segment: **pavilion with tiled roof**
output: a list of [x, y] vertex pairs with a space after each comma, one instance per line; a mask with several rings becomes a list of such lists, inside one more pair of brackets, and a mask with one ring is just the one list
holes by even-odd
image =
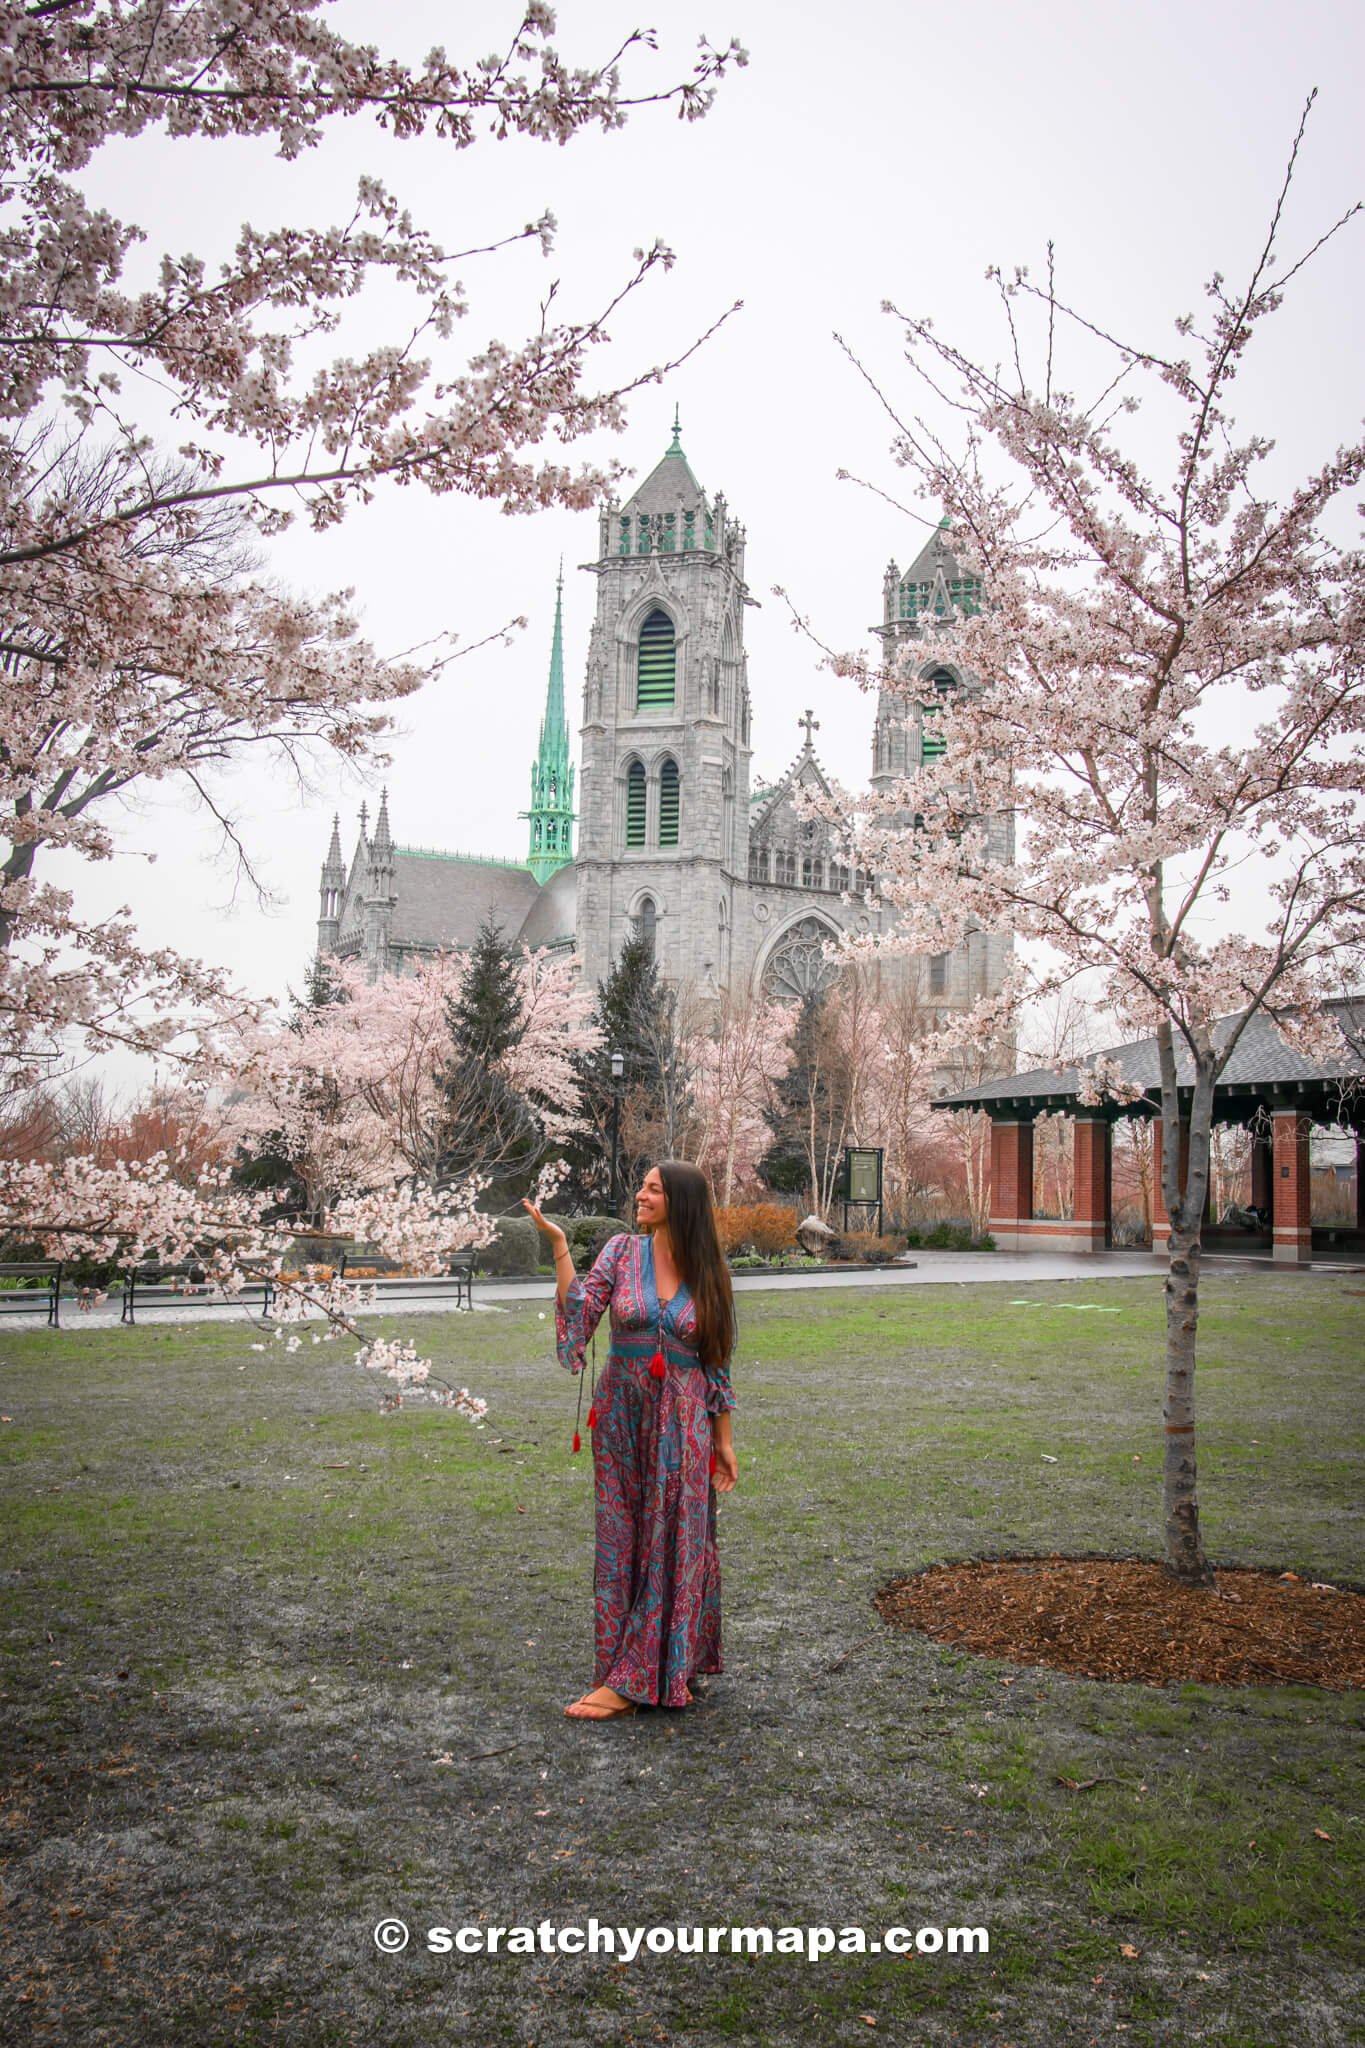
[[[1097, 1106], [1080, 1103], [1081, 1071], [1076, 1066], [1041, 1069], [994, 1079], [935, 1099], [933, 1108], [985, 1110], [992, 1126], [991, 1234], [1000, 1249], [1104, 1250], [1111, 1240], [1111, 1143], [1114, 1124], [1124, 1116], [1154, 1119], [1153, 1248], [1167, 1240], [1170, 1228], [1161, 1201], [1162, 1132], [1158, 1054], [1155, 1037], [1112, 1048], [1100, 1057], [1113, 1064], [1122, 1080], [1143, 1091], [1134, 1101], [1107, 1098]], [[1313, 1125], [1344, 1125], [1355, 1135], [1356, 1228], [1332, 1232], [1338, 1248], [1365, 1249], [1361, 1146], [1365, 1122], [1365, 997], [1355, 996], [1324, 1005], [1339, 1034], [1339, 1049], [1322, 1062], [1299, 1053], [1264, 1012], [1249, 1019], [1214, 1090], [1214, 1121], [1252, 1129], [1251, 1209], [1269, 1214], [1268, 1242], [1277, 1260], [1304, 1262], [1312, 1258], [1310, 1135]], [[1074, 1215], [1066, 1219], [1034, 1216], [1033, 1123], [1039, 1115], [1059, 1112], [1074, 1117]], [[1177, 1069], [1183, 1152], [1194, 1076], [1187, 1048], [1177, 1039]], [[1238, 1018], [1219, 1020], [1216, 1043], [1225, 1041]], [[1239, 1230], [1235, 1242], [1248, 1250], [1259, 1240]], [[1206, 1238], [1217, 1235], [1217, 1223], [1206, 1215]]]

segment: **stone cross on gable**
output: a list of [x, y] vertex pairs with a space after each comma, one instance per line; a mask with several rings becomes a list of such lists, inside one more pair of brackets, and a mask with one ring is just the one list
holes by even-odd
[[807, 708], [804, 717], [798, 720], [798, 725], [804, 728], [806, 733], [806, 748], [813, 751], [812, 732], [819, 729], [820, 723], [814, 716], [811, 709]]

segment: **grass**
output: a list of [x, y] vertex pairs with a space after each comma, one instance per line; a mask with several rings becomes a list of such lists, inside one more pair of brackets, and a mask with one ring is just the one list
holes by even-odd
[[[401, 1325], [492, 1406], [484, 1430], [422, 1408], [379, 1417], [376, 1389], [339, 1346], [253, 1354], [243, 1327], [221, 1324], [0, 1334], [0, 1600], [6, 1781], [0, 2039], [157, 2043], [843, 2042], [880, 2036], [913, 2043], [1342, 2044], [1361, 2041], [1362, 1697], [1285, 1689], [1111, 1686], [972, 1657], [878, 1627], [868, 1601], [887, 1577], [942, 1558], [1049, 1549], [1159, 1552], [1161, 1291], [1149, 1280], [1024, 1288], [1002, 1283], [744, 1296], [736, 1378], [741, 1485], [721, 1506], [727, 1671], [696, 1710], [591, 1729], [559, 1712], [591, 1675], [591, 1461], [569, 1456], [576, 1388], [558, 1372], [535, 1304]], [[1205, 1280], [1198, 1383], [1202, 1519], [1214, 1558], [1361, 1582], [1361, 1303], [1349, 1275]], [[990, 1927], [990, 1956], [550, 1957], [430, 1955], [420, 1929], [487, 1924], [737, 1925]], [[403, 1955], [379, 1955], [370, 1930], [388, 1912], [415, 1929]]]

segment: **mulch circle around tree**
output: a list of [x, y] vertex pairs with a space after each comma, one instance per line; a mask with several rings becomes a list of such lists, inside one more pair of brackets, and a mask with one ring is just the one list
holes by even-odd
[[885, 1622], [979, 1654], [1106, 1681], [1162, 1685], [1189, 1682], [1232, 1686], [1302, 1684], [1333, 1690], [1365, 1688], [1365, 1595], [1285, 1572], [1217, 1567], [1212, 1592], [1180, 1584], [1153, 1560], [1053, 1555], [941, 1564], [888, 1582], [872, 1601]]

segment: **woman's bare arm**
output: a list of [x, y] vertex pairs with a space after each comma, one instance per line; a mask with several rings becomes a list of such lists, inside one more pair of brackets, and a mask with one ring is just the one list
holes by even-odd
[[549, 1240], [553, 1253], [558, 1303], [562, 1306], [565, 1302], [568, 1290], [576, 1274], [563, 1229], [551, 1219], [546, 1218], [527, 1198], [522, 1205], [538, 1229]]

